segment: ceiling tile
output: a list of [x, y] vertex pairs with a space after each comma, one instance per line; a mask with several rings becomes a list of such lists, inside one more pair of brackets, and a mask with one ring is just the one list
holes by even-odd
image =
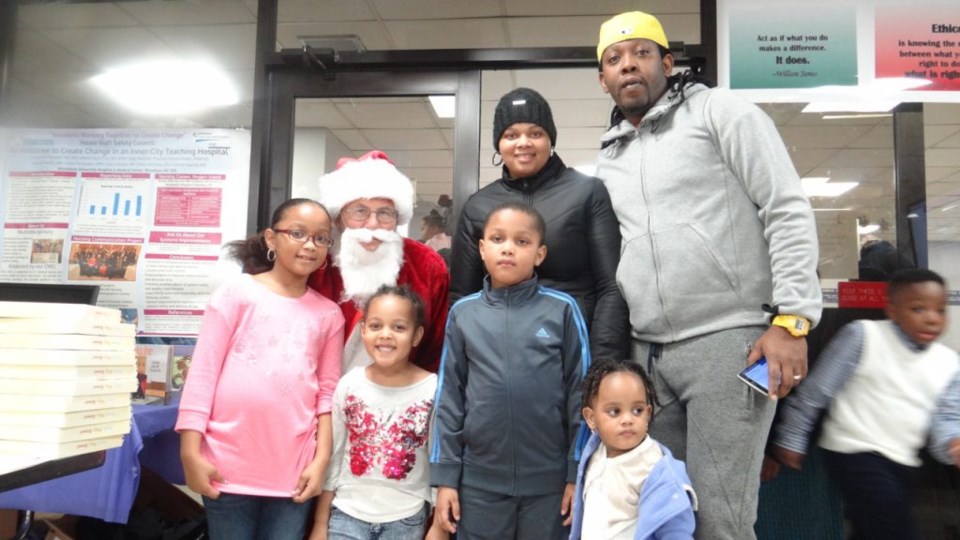
[[481, 101], [497, 101], [501, 96], [517, 86], [515, 76], [514, 78], [515, 71], [511, 70], [503, 70], [495, 71], [490, 70], [482, 72], [481, 81]]
[[780, 127], [780, 132], [785, 144], [799, 148], [845, 148], [869, 130], [869, 126], [805, 126], [788, 125]]
[[799, 105], [794, 103], [758, 103], [757, 105], [772, 119], [777, 126], [786, 125], [799, 115], [803, 105]]
[[942, 139], [934, 144], [927, 143], [928, 147], [933, 147], [939, 149], [953, 149], [955, 150], [960, 149], [960, 125], [953, 125], [953, 134], [947, 137]]
[[870, 127], [868, 131], [854, 140], [848, 145], [852, 148], [863, 148], [884, 149], [890, 152], [892, 158], [893, 153], [893, 128], [892, 124], [884, 124]]
[[75, 71], [42, 71], [21, 73], [16, 76], [17, 79], [34, 84], [37, 88], [42, 88], [49, 94], [66, 103], [75, 104], [95, 104], [110, 105], [109, 99], [101, 90], [97, 88], [88, 80], [98, 73], [94, 71], [79, 72]]
[[928, 182], [926, 185], [926, 192], [927, 196], [942, 196], [951, 195], [960, 196], [960, 183], [954, 182]]
[[571, 1], [543, 0], [527, 0], [523, 2], [506, 2], [506, 15], [511, 16], [539, 16], [544, 17], [558, 15], [600, 15], [608, 18], [619, 13], [639, 9], [654, 15], [661, 19], [667, 14], [691, 13], [698, 14], [700, 10], [700, 0], [645, 0], [641, 2], [625, 2], [621, 0], [592, 0], [588, 2], [580, 0]]
[[821, 165], [830, 169], [836, 168], [853, 167], [888, 167], [893, 165], [893, 156], [891, 152], [879, 151], [864, 149], [839, 149], [830, 159]]
[[800, 148], [787, 146], [791, 158], [798, 172], [802, 176], [812, 176], [807, 172], [812, 168], [816, 167], [826, 162], [839, 151], [836, 149]]
[[426, 0], [369, 0], [382, 20], [394, 20], [427, 19], [431, 20], [494, 17], [502, 15], [499, 1], [474, 1]]
[[568, 150], [558, 151], [565, 164], [570, 167], [589, 166], [595, 168], [597, 163], [598, 151], [597, 149], [577, 149], [573, 150]]
[[335, 21], [371, 21], [376, 20], [376, 15], [368, 6], [368, 2], [353, 0], [278, 0], [278, 22], [282, 23], [293, 22], [300, 23], [316, 21], [330, 22]]
[[924, 125], [951, 124], [960, 124], [960, 108], [954, 103], [924, 103]]
[[47, 36], [52, 40], [98, 68], [103, 69], [132, 62], [141, 62], [156, 58], [169, 58], [175, 56], [174, 50], [155, 36], [150, 30], [140, 27], [125, 27], [121, 28], [101, 28], [94, 32], [81, 29], [57, 29], [46, 31]]
[[6, 92], [10, 94], [3, 97], [16, 106], [5, 107], [3, 111], [2, 123], [3, 127], [63, 127], [67, 128], [86, 127], [97, 121], [96, 117], [69, 104], [63, 102], [46, 93], [34, 84], [12, 79]]
[[454, 129], [441, 129], [441, 134], [448, 146], [451, 150], [455, 145], [455, 136]]
[[393, 20], [384, 22], [397, 48], [402, 49], [429, 49], [498, 48], [508, 46], [502, 23], [499, 19], [447, 19], [438, 21], [401, 21]]
[[352, 128], [355, 126], [341, 114], [336, 105], [325, 100], [298, 99], [296, 104], [295, 117], [295, 122], [297, 127], [324, 127], [330, 129], [343, 129]]
[[346, 147], [355, 152], [365, 152], [373, 149], [372, 144], [368, 141], [360, 130], [352, 129], [333, 129], [332, 132]]
[[71, 49], [67, 48], [36, 31], [21, 28], [17, 33], [15, 44], [15, 52], [11, 70], [14, 75], [25, 72], [63, 72], [80, 71], [93, 68], [93, 66], [74, 54]]
[[389, 154], [395, 150], [438, 150], [448, 148], [438, 129], [409, 129], [370, 129], [364, 130], [364, 134], [376, 149], [384, 150]]
[[422, 99], [413, 101], [397, 103], [386, 103], [370, 102], [362, 98], [357, 98], [348, 103], [339, 103], [335, 105], [342, 115], [356, 127], [363, 129], [368, 128], [432, 128], [436, 127], [432, 112]]
[[926, 147], [932, 147], [937, 146], [939, 142], [944, 140], [960, 131], [960, 125], [954, 124], [941, 125], [927, 124], [925, 119], [924, 128], [924, 143]]
[[551, 101], [551, 106], [554, 112], [555, 123], [567, 127], [600, 127], [604, 132], [609, 122], [610, 114], [614, 105], [612, 100], [608, 98], [603, 99], [581, 100], [561, 100]]
[[18, 23], [34, 28], [64, 28], [132, 26], [140, 23], [129, 15], [115, 3], [76, 3], [70, 4], [56, 3], [54, 4], [35, 4], [18, 6]]
[[948, 148], [944, 149], [938, 148], [928, 148], [925, 154], [926, 158], [926, 164], [930, 166], [939, 166], [960, 167], [960, 152], [956, 151], [956, 149]]
[[557, 138], [557, 149], [565, 153], [569, 150], [574, 150], [578, 149], [589, 150], [595, 153], [599, 150], [600, 144], [600, 139], [605, 130], [601, 127], [586, 128], [568, 127], [562, 129], [558, 129]]
[[[604, 93], [598, 81], [598, 73], [596, 69], [590, 68], [566, 69], [561, 70], [549, 69], [525, 70], [516, 72], [517, 85], [532, 88], [541, 93], [548, 102], [558, 99], [608, 99]], [[562, 85], [556, 82], [562, 80]]]
[[443, 166], [435, 167], [404, 167], [403, 171], [405, 175], [417, 179], [418, 185], [423, 182], [452, 184], [452, 177], [450, 173], [452, 167], [452, 163], [448, 163]]
[[402, 171], [409, 167], [448, 167], [453, 165], [453, 150], [393, 150], [388, 155], [398, 168]]
[[204, 0], [202, 1], [177, 1], [119, 2], [118, 6], [145, 25], [152, 26], [181, 26], [216, 24], [256, 23], [256, 18], [241, 0]]
[[879, 184], [888, 183], [892, 188], [893, 184], [892, 173], [892, 167], [871, 167], [849, 166], [847, 167], [823, 167], [810, 170], [804, 177], [829, 177], [831, 182], [857, 182], [863, 184]]
[[254, 69], [254, 59], [256, 44], [256, 24], [229, 24], [231, 25], [164, 27], [154, 29], [155, 34], [183, 57], [195, 60], [209, 59], [213, 64], [227, 68]]
[[960, 172], [957, 168], [951, 167], [943, 167], [933, 166], [927, 161], [925, 168], [925, 174], [927, 183], [938, 182], [956, 182], [960, 183]]
[[388, 50], [396, 48], [384, 28], [382, 23], [373, 21], [349, 22], [323, 22], [305, 23], [300, 21], [293, 23], [278, 23], [277, 38], [283, 48], [302, 48], [302, 43], [297, 36], [326, 36], [357, 35], [367, 50]]
[[[518, 47], [583, 46], [596, 47], [600, 26], [609, 16], [556, 17], [535, 16], [531, 17], [517, 17], [506, 19], [511, 46]], [[670, 41], [695, 44], [701, 42], [699, 12], [688, 14], [674, 14], [661, 16], [660, 20]]]

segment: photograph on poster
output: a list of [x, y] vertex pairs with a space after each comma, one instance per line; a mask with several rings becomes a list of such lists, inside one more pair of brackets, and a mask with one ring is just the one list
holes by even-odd
[[61, 262], [64, 239], [35, 239], [31, 241], [30, 264], [36, 264], [51, 263], [60, 264]]
[[125, 244], [96, 244], [76, 243], [71, 246], [69, 259], [68, 280], [111, 280], [136, 281], [136, 267], [140, 252], [140, 246]]

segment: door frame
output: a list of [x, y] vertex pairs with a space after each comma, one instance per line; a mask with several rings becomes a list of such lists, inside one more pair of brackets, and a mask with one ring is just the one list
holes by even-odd
[[456, 117], [454, 127], [453, 198], [455, 205], [454, 212], [457, 216], [461, 205], [479, 186], [480, 70], [388, 71], [358, 71], [338, 72], [334, 78], [329, 73], [296, 69], [275, 69], [269, 76], [268, 85], [267, 120], [261, 141], [262, 147], [258, 178], [251, 176], [248, 229], [250, 234], [268, 227], [272, 211], [291, 196], [296, 98], [399, 97], [438, 95], [456, 95]]
[[[289, 49], [270, 54], [264, 68], [264, 81], [255, 81], [255, 94], [263, 83], [262, 98], [255, 98], [251, 158], [250, 201], [248, 211], [248, 232], [252, 234], [268, 226], [272, 211], [291, 196], [295, 100], [299, 98], [398, 97], [456, 95], [456, 115], [454, 123], [453, 223], [459, 218], [459, 212], [468, 197], [479, 189], [481, 75], [485, 70], [543, 69], [597, 67], [595, 49], [588, 47], [549, 48], [461, 50], [420, 50], [341, 52], [329, 50]], [[677, 65], [688, 66], [697, 73], [705, 73], [706, 61], [701, 47], [672, 43]]]

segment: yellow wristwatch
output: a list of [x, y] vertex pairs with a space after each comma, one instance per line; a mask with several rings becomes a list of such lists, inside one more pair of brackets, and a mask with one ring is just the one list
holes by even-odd
[[795, 337], [805, 337], [809, 332], [811, 324], [809, 320], [803, 317], [790, 315], [777, 315], [771, 320], [771, 325], [783, 327], [789, 331], [789, 333]]

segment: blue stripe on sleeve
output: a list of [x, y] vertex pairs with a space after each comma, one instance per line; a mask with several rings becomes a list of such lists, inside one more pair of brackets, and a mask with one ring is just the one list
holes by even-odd
[[[434, 401], [434, 407], [431, 422], [433, 429], [433, 442], [429, 458], [429, 463], [438, 463], [440, 455], [439, 427], [436, 423], [436, 417], [438, 413], [443, 386], [446, 360], [448, 355], [449, 344], [445, 342], [441, 354], [441, 360], [437, 375], [438, 375], [437, 386]], [[478, 292], [459, 299], [450, 309], [446, 323], [445, 330], [445, 336], [449, 329], [454, 309], [461, 304], [467, 301], [479, 299], [480, 293]]]
[[[586, 323], [575, 299], [570, 295], [558, 290], [547, 287], [541, 286], [540, 293], [563, 301], [570, 305], [573, 309], [574, 318], [577, 328], [581, 346], [581, 379], [585, 378], [591, 362], [591, 358], [589, 344], [589, 338]], [[589, 432], [584, 421], [581, 419], [579, 430], [575, 443], [574, 458], [579, 460], [583, 449], [589, 437]]]

